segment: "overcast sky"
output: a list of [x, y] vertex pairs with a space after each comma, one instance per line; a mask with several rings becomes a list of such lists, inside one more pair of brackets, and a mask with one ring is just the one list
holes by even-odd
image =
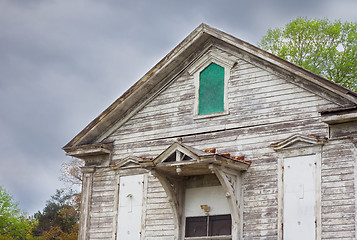
[[128, 1], [114, 0], [0, 0], [0, 170], [0, 184], [8, 190], [19, 203], [21, 208], [31, 214], [43, 209], [45, 203], [56, 190], [65, 186], [59, 180], [61, 163], [70, 160], [61, 149], [68, 142], [81, 130], [142, 76], [202, 22], [256, 45], [268, 28], [280, 27], [299, 16], [357, 21], [357, 0], [315, 0], [277, 1], [263, 0], [237, 1], [183, 0], [178, 1], [162, 0]]

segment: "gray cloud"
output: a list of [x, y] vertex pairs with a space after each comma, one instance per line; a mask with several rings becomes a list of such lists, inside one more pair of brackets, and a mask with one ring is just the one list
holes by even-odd
[[1, 0], [0, 5], [0, 149], [0, 184], [9, 190], [20, 203], [20, 207], [32, 213], [42, 209], [49, 198], [63, 184], [58, 181], [61, 162], [68, 160], [61, 148], [84, 127], [181, 41], [202, 22], [218, 28], [255, 45], [269, 28], [280, 27], [298, 16], [303, 16], [357, 21], [356, 6], [355, 1], [285, 1], [281, 0], [263, 1], [172, 1], [156, 0], [152, 1], [82, 0], [74, 1], [52, 0]]

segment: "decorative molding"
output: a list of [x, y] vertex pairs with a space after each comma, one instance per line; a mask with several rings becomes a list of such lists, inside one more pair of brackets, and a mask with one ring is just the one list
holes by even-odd
[[[194, 115], [194, 119], [199, 119], [224, 115], [229, 114], [228, 107], [228, 80], [229, 82], [232, 67], [237, 64], [237, 58], [231, 55], [229, 55], [223, 51], [219, 49], [213, 47], [210, 49], [194, 63], [187, 69], [188, 73], [194, 77], [195, 91]], [[215, 63], [220, 66], [224, 68], [224, 111], [220, 112], [202, 115], [198, 115], [199, 96], [199, 92], [200, 72], [212, 63]]]
[[275, 151], [279, 151], [283, 150], [300, 148], [309, 147], [316, 145], [321, 145], [325, 143], [326, 142], [326, 138], [313, 135], [307, 135], [295, 134], [277, 143], [271, 145]]
[[[212, 153], [208, 151], [202, 151], [175, 141], [174, 143], [152, 160], [148, 159], [140, 159], [139, 163], [142, 167], [150, 170], [153, 169], [157, 169], [169, 171], [170, 169], [183, 167], [183, 169], [190, 170], [196, 169], [197, 170], [201, 170], [207, 174], [211, 172], [208, 168], [208, 165], [212, 163], [222, 166], [226, 166], [232, 169], [239, 170], [243, 171], [248, 169], [251, 163], [250, 161], [245, 161], [243, 156], [236, 157], [226, 156], [222, 154], [216, 153]], [[175, 153], [175, 160], [166, 161]]]
[[190, 75], [201, 72], [201, 71], [213, 62], [223, 67], [232, 68], [236, 62], [236, 57], [231, 56], [226, 53], [222, 51], [218, 51], [218, 49], [216, 48], [212, 48], [209, 50], [201, 57], [194, 63], [193, 63], [191, 67], [187, 70]]
[[[152, 161], [154, 164], [158, 164], [163, 162], [174, 153], [181, 153], [181, 156], [185, 155], [189, 157], [194, 160], [199, 160], [199, 155], [190, 149], [190, 147], [184, 146], [184, 145], [177, 142], [175, 142], [170, 146]], [[176, 161], [180, 161], [183, 159], [180, 159], [180, 154], [175, 155], [177, 156]]]
[[138, 157], [132, 156], [130, 156], [123, 159], [124, 160], [119, 161], [111, 167], [116, 170], [117, 169], [128, 169], [135, 168], [139, 168], [142, 166], [139, 163], [142, 159]]

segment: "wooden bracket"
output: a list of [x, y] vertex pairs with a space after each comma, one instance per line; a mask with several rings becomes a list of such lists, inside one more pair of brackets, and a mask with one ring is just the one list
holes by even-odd
[[241, 172], [237, 170], [230, 169], [212, 164], [208, 166], [210, 170], [215, 173], [221, 184], [226, 193], [227, 200], [228, 200], [232, 218], [232, 240], [240, 239], [242, 218], [242, 213], [241, 206], [242, 200], [241, 181]]

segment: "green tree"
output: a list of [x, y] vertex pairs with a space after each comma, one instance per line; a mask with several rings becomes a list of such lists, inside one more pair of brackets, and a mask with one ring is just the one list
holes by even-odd
[[69, 162], [62, 163], [62, 175], [60, 179], [68, 185], [65, 189], [56, 190], [56, 192], [46, 204], [46, 205], [42, 212], [40, 211], [35, 214], [34, 217], [38, 222], [37, 227], [33, 230], [33, 234], [39, 237], [40, 240], [72, 240], [78, 239], [80, 197], [80, 193], [73, 192], [73, 189], [78, 189], [82, 182], [82, 174], [80, 168], [84, 165], [82, 160], [74, 158]]
[[258, 44], [263, 49], [324, 77], [354, 91], [357, 91], [357, 24], [352, 22], [341, 22], [340, 20], [332, 22], [326, 19], [311, 19], [299, 17], [287, 24], [282, 28], [269, 29], [266, 34]]
[[77, 200], [76, 195], [71, 192], [66, 192], [63, 190], [56, 190], [56, 192], [46, 204], [46, 205], [42, 212], [37, 212], [34, 216], [37, 221], [38, 219], [38, 225], [33, 231], [34, 235], [40, 237], [41, 240], [70, 239], [74, 239], [78, 238], [78, 233], [79, 210], [76, 203]]
[[0, 240], [10, 240], [14, 239], [18, 240], [27, 239], [36, 239], [32, 235], [32, 229], [36, 226], [36, 222], [33, 218], [28, 218], [19, 208], [17, 203], [15, 203], [13, 198], [4, 188], [0, 186]]

